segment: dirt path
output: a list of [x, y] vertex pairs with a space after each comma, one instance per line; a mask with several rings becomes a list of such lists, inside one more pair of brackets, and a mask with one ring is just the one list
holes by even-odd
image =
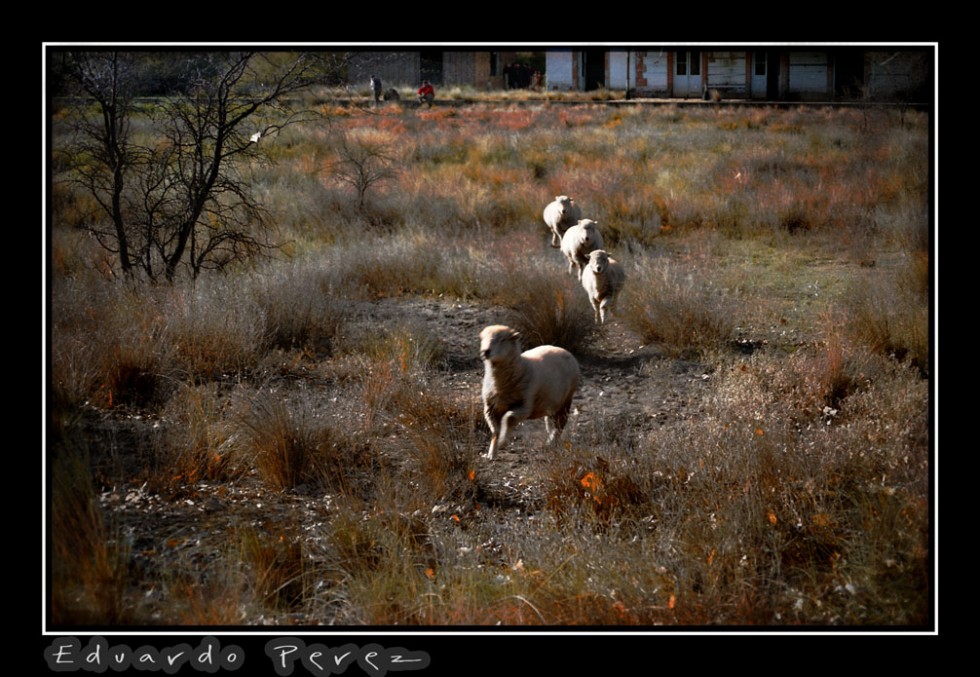
[[[699, 398], [710, 378], [701, 364], [666, 357], [657, 347], [648, 345], [620, 321], [612, 319], [603, 326], [592, 349], [577, 356], [582, 369], [583, 380], [574, 402], [572, 417], [563, 437], [577, 444], [586, 444], [597, 435], [614, 435], [630, 446], [645, 432], [670, 421], [689, 417], [697, 413]], [[437, 299], [386, 299], [368, 304], [361, 311], [363, 321], [384, 323], [406, 319], [420, 321], [446, 348], [447, 369], [440, 371], [435, 379], [463, 397], [479, 399], [484, 367], [477, 354], [480, 330], [485, 326], [505, 321], [505, 311], [481, 304]], [[545, 435], [542, 421], [528, 421], [518, 427], [496, 460], [501, 467], [520, 466], [527, 462], [527, 456], [538, 453]]]

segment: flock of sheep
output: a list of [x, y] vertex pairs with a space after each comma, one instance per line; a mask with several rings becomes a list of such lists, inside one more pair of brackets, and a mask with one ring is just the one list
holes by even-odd
[[[544, 418], [550, 444], [557, 441], [568, 419], [572, 401], [580, 380], [580, 370], [576, 358], [564, 348], [546, 345], [522, 352], [519, 332], [505, 325], [491, 325], [482, 329], [480, 352], [485, 368], [482, 395], [485, 418], [493, 435], [485, 458], [492, 460], [511, 428], [528, 419]], [[597, 323], [603, 323], [625, 282], [625, 272], [622, 266], [603, 249], [603, 240], [594, 220], [582, 217], [581, 208], [568, 196], [560, 195], [544, 209], [543, 218], [552, 233], [552, 247], [559, 248], [568, 260], [568, 273], [577, 275], [591, 302]]]

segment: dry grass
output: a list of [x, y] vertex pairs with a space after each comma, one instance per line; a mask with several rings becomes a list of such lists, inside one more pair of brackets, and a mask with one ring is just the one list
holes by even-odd
[[[394, 149], [399, 172], [369, 186], [362, 204], [334, 180], [332, 139], [326, 130], [295, 127], [269, 145], [277, 164], [252, 167], [256, 190], [279, 224], [283, 245], [271, 260], [159, 287], [117, 280], [111, 258], [72, 231], [92, 207], [61, 187], [54, 194], [48, 447], [51, 485], [52, 618], [59, 623], [438, 625], [788, 625], [918, 627], [930, 623], [932, 568], [929, 301], [934, 270], [929, 241], [927, 119], [916, 114], [811, 109], [548, 106], [541, 106], [479, 105], [422, 111], [387, 105], [369, 113], [333, 108], [337, 132]], [[516, 448], [520, 461], [481, 462], [488, 436], [479, 401], [480, 366], [473, 349], [459, 347], [491, 319], [516, 325], [529, 347], [546, 342], [568, 348], [612, 377], [602, 402], [585, 402], [559, 453], [528, 444]], [[629, 278], [613, 325], [597, 330], [584, 292], [550, 241], [540, 210], [557, 194], [570, 194], [594, 217]], [[648, 350], [614, 358], [616, 336], [634, 336]], [[699, 386], [675, 393], [687, 372]]]
[[540, 345], [556, 345], [576, 354], [588, 352], [596, 332], [591, 306], [583, 289], [574, 276], [567, 275], [560, 265], [528, 269], [521, 277], [520, 297], [511, 305], [512, 320], [508, 323], [522, 334], [523, 339], [522, 346], [527, 349]]
[[215, 481], [225, 481], [241, 477], [247, 470], [241, 455], [241, 441], [226, 413], [228, 404], [221, 396], [219, 387], [213, 383], [198, 385], [182, 385], [161, 411], [161, 418], [165, 423], [161, 454], [166, 459], [164, 464], [170, 481], [193, 484], [200, 480]]
[[924, 374], [929, 374], [930, 356], [929, 315], [927, 287], [923, 280], [927, 278], [927, 259], [917, 252], [911, 255], [911, 259], [903, 262], [903, 267], [895, 277], [874, 270], [855, 284], [848, 295], [847, 303], [849, 312], [846, 329], [852, 342], [864, 345], [874, 351], [908, 362]]
[[665, 260], [648, 259], [644, 268], [636, 266], [629, 271], [629, 279], [620, 301], [621, 315], [646, 341], [654, 341], [663, 345], [672, 355], [689, 356], [717, 349], [734, 339], [735, 318], [738, 301], [728, 291], [713, 284], [707, 267]]
[[50, 622], [56, 625], [113, 625], [131, 622], [133, 610], [127, 598], [130, 554], [112, 516], [104, 514], [99, 504], [87, 454], [71, 445], [57, 449], [51, 461], [52, 493], [50, 512], [52, 538], [50, 542], [52, 587]]
[[342, 430], [338, 429], [317, 406], [301, 395], [296, 401], [286, 403], [282, 394], [271, 388], [258, 393], [239, 416], [241, 432], [244, 436], [242, 451], [268, 487], [275, 490], [288, 490], [303, 485], [322, 486], [346, 494], [353, 494], [356, 481], [365, 468], [371, 465], [371, 449]]

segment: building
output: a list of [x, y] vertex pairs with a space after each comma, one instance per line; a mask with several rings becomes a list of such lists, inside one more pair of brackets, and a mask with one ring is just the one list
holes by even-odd
[[424, 78], [441, 87], [470, 86], [482, 89], [502, 89], [506, 86], [505, 71], [517, 58], [516, 52], [447, 50], [432, 49], [420, 51], [379, 52], [358, 52], [353, 56], [349, 69], [349, 79], [351, 83], [366, 82], [373, 75], [380, 77], [385, 86], [417, 86]]
[[549, 90], [589, 91], [602, 88], [628, 90], [638, 96], [673, 98], [700, 98], [713, 89], [723, 98], [787, 101], [852, 100], [922, 102], [929, 101], [934, 54], [930, 47], [806, 47], [720, 48], [672, 48], [635, 50], [590, 48], [551, 49], [546, 52], [546, 82]]

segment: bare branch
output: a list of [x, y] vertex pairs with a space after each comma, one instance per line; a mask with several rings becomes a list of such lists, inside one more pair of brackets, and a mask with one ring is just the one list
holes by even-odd
[[[104, 222], [84, 225], [107, 251], [115, 253], [126, 276], [139, 269], [151, 280], [161, 275], [172, 281], [182, 268], [195, 277], [203, 270], [217, 268], [246, 259], [273, 245], [268, 216], [254, 197], [239, 168], [264, 157], [269, 141], [285, 127], [315, 119], [318, 113], [296, 106], [295, 96], [346, 63], [346, 56], [332, 54], [240, 51], [168, 54], [165, 62], [170, 79], [166, 94], [149, 107], [136, 105], [136, 97], [160, 85], [161, 58], [153, 54], [114, 52], [66, 53], [64, 73], [78, 96], [73, 118], [73, 137], [67, 148], [56, 150], [70, 169], [74, 185], [92, 195], [104, 217]], [[368, 174], [368, 186], [385, 178], [383, 174]], [[133, 121], [140, 120], [140, 134], [133, 133]]]

